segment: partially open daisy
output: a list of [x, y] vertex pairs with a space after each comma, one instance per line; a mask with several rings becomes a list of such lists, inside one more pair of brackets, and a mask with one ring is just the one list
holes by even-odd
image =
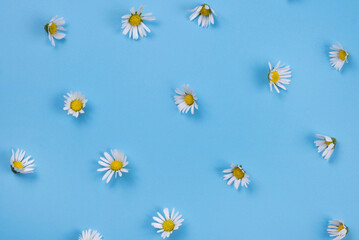
[[98, 171], [106, 171], [102, 179], [103, 180], [107, 179], [106, 182], [107, 184], [111, 179], [114, 174], [117, 179], [117, 174], [120, 178], [121, 177], [123, 172], [127, 173], [129, 169], [123, 168], [128, 165], [127, 158], [127, 156], [125, 156], [123, 151], [118, 150], [114, 149], [116, 150], [111, 150], [111, 152], [112, 156], [106, 152], [104, 154], [105, 158], [101, 157], [100, 156], [101, 161], [98, 161], [99, 164], [103, 166], [104, 167], [97, 170]]
[[71, 93], [67, 93], [67, 97], [65, 94], [65, 105], [63, 109], [64, 110], [68, 111], [68, 114], [72, 114], [73, 116], [77, 118], [79, 115], [79, 113], [84, 113], [84, 109], [88, 100], [84, 98], [86, 97], [80, 93], [82, 92], [74, 92], [76, 93], [69, 92]]
[[179, 111], [183, 113], [187, 113], [190, 109], [193, 115], [195, 107], [197, 110], [198, 108], [197, 102], [196, 104], [197, 98], [195, 94], [194, 94], [192, 89], [189, 88], [189, 85], [183, 85], [182, 87], [183, 91], [177, 88], [175, 91], [178, 95], [176, 95], [174, 96], [175, 104], [177, 104], [177, 107]]
[[199, 15], [198, 21], [198, 25], [203, 27], [207, 27], [211, 24], [214, 24], [214, 15], [216, 15], [213, 9], [207, 4], [203, 4], [199, 6], [198, 6], [191, 10], [188, 10], [192, 12], [193, 12], [189, 18], [190, 20], [191, 21], [198, 17]]
[[349, 54], [346, 50], [345, 51], [340, 43], [337, 44], [339, 45], [335, 45], [335, 44], [330, 47], [333, 51], [332, 51], [329, 53], [330, 57], [330, 62], [332, 67], [337, 70], [340, 71], [343, 66], [345, 62], [348, 62]]
[[67, 35], [64, 33], [59, 31], [67, 31], [61, 26], [65, 24], [65, 20], [62, 18], [55, 19], [58, 17], [56, 16], [52, 18], [49, 23], [46, 24], [44, 28], [45, 30], [48, 34], [49, 39], [54, 47], [55, 45], [54, 38], [59, 40], [64, 38]]
[[82, 231], [82, 233], [79, 238], [79, 240], [102, 240], [102, 237], [99, 232], [98, 232], [94, 230], [89, 229], [87, 230]]
[[155, 17], [149, 15], [152, 15], [152, 13], [141, 14], [144, 8], [142, 5], [137, 12], [134, 8], [130, 8], [131, 14], [126, 15], [122, 16], [122, 24], [123, 34], [126, 35], [129, 33], [129, 37], [134, 39], [137, 40], [139, 36], [143, 37], [147, 36], [146, 30], [149, 34], [151, 32], [149, 28], [144, 24], [143, 20], [151, 21], [155, 20]]
[[247, 188], [247, 184], [249, 184], [250, 183], [249, 176], [243, 169], [241, 165], [240, 166], [233, 164], [231, 164], [231, 168], [229, 169], [224, 170], [223, 173], [225, 173], [224, 178], [225, 181], [229, 179], [230, 180], [226, 183], [229, 185], [231, 185], [234, 181], [234, 185], [237, 190], [241, 184], [242, 188], [243, 186]]
[[270, 86], [270, 90], [272, 91], [272, 86], [274, 86], [274, 87], [278, 93], [280, 92], [278, 88], [279, 87], [285, 90], [286, 90], [285, 86], [282, 85], [285, 84], [289, 84], [290, 82], [291, 74], [290, 67], [288, 66], [280, 66], [280, 60], [275, 67], [272, 67], [271, 63], [269, 62], [268, 61], [269, 69], [268, 78]]
[[162, 211], [164, 212], [164, 216], [160, 214], [162, 213], [157, 212], [158, 217], [153, 217], [153, 219], [157, 222], [152, 223], [152, 226], [158, 229], [157, 233], [162, 233], [161, 236], [164, 239], [170, 236], [174, 230], [176, 230], [181, 226], [184, 219], [181, 219], [182, 215], [180, 215], [178, 211], [175, 214], [175, 209], [172, 209], [172, 212], [170, 216], [168, 208], [166, 208]]
[[337, 220], [336, 219], [332, 221], [329, 221], [328, 229], [327, 230], [330, 236], [331, 237], [335, 237], [334, 240], [338, 240], [342, 239], [348, 234], [349, 230], [349, 228], [345, 225], [343, 221]]
[[34, 160], [30, 160], [31, 156], [26, 156], [28, 157], [24, 158], [26, 153], [25, 151], [17, 149], [16, 153], [15, 154], [13, 148], [12, 150], [12, 154], [10, 162], [11, 169], [15, 174], [20, 173], [24, 174], [31, 173], [34, 171], [35, 164], [34, 166], [33, 162], [34, 164]]
[[318, 152], [322, 152], [323, 150], [322, 156], [323, 158], [324, 156], [325, 160], [329, 160], [334, 150], [337, 143], [337, 142], [336, 138], [325, 136], [320, 134], [316, 134], [316, 137], [320, 139], [320, 140], [313, 141], [318, 148]]

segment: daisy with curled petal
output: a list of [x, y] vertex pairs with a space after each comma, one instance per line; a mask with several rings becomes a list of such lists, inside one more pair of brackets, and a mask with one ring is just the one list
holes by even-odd
[[337, 44], [339, 45], [335, 45], [335, 44], [330, 47], [333, 51], [332, 51], [329, 53], [330, 57], [330, 62], [332, 67], [337, 70], [340, 71], [344, 64], [348, 62], [349, 54], [346, 50], [345, 51], [340, 43]]
[[183, 113], [187, 113], [190, 109], [191, 111], [191, 113], [194, 114], [194, 110], [195, 108], [198, 109], [197, 100], [197, 98], [192, 89], [190, 89], [188, 84], [182, 86], [183, 91], [177, 88], [175, 91], [178, 95], [174, 96], [175, 104], [177, 104], [177, 107], [179, 111]]
[[129, 34], [130, 39], [131, 37], [136, 40], [138, 39], [139, 35], [142, 37], [146, 37], [147, 33], [146, 32], [150, 33], [151, 32], [149, 28], [144, 24], [143, 20], [151, 21], [155, 20], [155, 17], [149, 15], [152, 15], [152, 13], [141, 14], [144, 8], [142, 5], [137, 12], [134, 8], [130, 8], [131, 14], [126, 15], [122, 16], [122, 23], [123, 35], [127, 35], [128, 32]]
[[330, 137], [324, 135], [318, 134], [315, 136], [321, 140], [318, 140], [314, 141], [315, 144], [318, 148], [318, 152], [322, 152], [323, 150], [322, 157], [326, 158], [325, 159], [325, 160], [329, 160], [331, 156], [332, 155], [336, 145], [337, 145], [337, 141], [336, 138]]
[[19, 173], [25, 174], [30, 173], [32, 173], [34, 170], [35, 165], [32, 163], [34, 163], [34, 159], [30, 160], [31, 156], [26, 156], [28, 157], [24, 158], [26, 153], [25, 151], [17, 149], [16, 153], [15, 154], [13, 148], [12, 151], [12, 155], [10, 161], [11, 170], [16, 174]]
[[79, 240], [102, 240], [102, 237], [99, 232], [98, 232], [94, 230], [89, 229], [87, 230], [82, 231], [82, 235], [79, 238]]
[[335, 237], [334, 240], [338, 240], [342, 239], [348, 234], [349, 230], [349, 228], [343, 223], [345, 222], [336, 219], [332, 221], [329, 221], [328, 229], [327, 230], [330, 236], [331, 237]]
[[102, 179], [103, 180], [107, 179], [106, 182], [107, 184], [111, 179], [114, 174], [116, 179], [117, 178], [117, 174], [120, 178], [121, 177], [123, 172], [128, 173], [128, 169], [124, 168], [128, 165], [127, 158], [127, 156], [125, 156], [123, 151], [118, 150], [114, 149], [116, 150], [111, 150], [111, 152], [112, 156], [106, 152], [104, 154], [105, 158], [101, 157], [99, 158], [102, 160], [97, 162], [104, 167], [97, 170], [98, 171], [106, 171]]
[[64, 110], [68, 111], [68, 114], [72, 114], [73, 116], [77, 118], [79, 115], [79, 113], [85, 113], [83, 109], [84, 109], [88, 100], [84, 98], [86, 97], [80, 93], [82, 92], [73, 92], [75, 93], [69, 92], [71, 93], [67, 93], [67, 97], [65, 94], [65, 105], [63, 109]]
[[289, 66], [280, 66], [280, 60], [275, 67], [272, 67], [271, 63], [269, 62], [268, 61], [269, 69], [268, 78], [270, 86], [270, 90], [272, 91], [272, 86], [274, 86], [274, 87], [278, 93], [280, 92], [278, 88], [279, 87], [285, 90], [287, 89], [282, 85], [285, 84], [289, 84], [290, 82], [291, 75], [291, 71]]
[[58, 17], [56, 16], [52, 18], [49, 23], [46, 24], [44, 28], [45, 30], [48, 34], [49, 39], [54, 47], [55, 45], [54, 38], [59, 40], [64, 38], [67, 35], [64, 33], [59, 31], [67, 31], [61, 26], [65, 24], [65, 21], [63, 17], [56, 19]]
[[234, 181], [234, 185], [237, 190], [241, 184], [242, 188], [243, 186], [247, 188], [247, 184], [249, 184], [250, 183], [249, 176], [243, 169], [241, 165], [240, 166], [233, 164], [231, 164], [231, 168], [229, 169], [224, 170], [223, 173], [225, 173], [224, 178], [225, 181], [229, 179], [229, 180], [227, 183], [227, 185], [231, 185]]
[[168, 208], [166, 208], [162, 211], [164, 212], [164, 216], [160, 214], [162, 213], [157, 212], [158, 216], [159, 217], [153, 217], [153, 219], [157, 222], [152, 223], [152, 226], [158, 229], [157, 233], [161, 233], [161, 237], [164, 239], [170, 236], [174, 230], [176, 230], [181, 226], [184, 219], [181, 219], [182, 215], [180, 215], [178, 211], [175, 214], [175, 209], [172, 209], [172, 212], [170, 216]]
[[198, 17], [199, 15], [198, 21], [198, 25], [202, 27], [207, 27], [211, 24], [214, 24], [214, 15], [216, 15], [217, 16], [212, 8], [207, 4], [203, 4], [199, 6], [198, 6], [191, 10], [188, 10], [192, 12], [193, 12], [189, 18], [190, 20], [191, 21]]

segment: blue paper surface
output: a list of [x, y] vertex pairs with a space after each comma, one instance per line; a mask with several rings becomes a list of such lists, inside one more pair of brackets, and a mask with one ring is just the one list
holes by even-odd
[[[0, 238], [12, 240], [34, 239], [39, 240], [60, 240], [77, 239], [83, 229], [97, 229], [106, 239], [153, 240], [162, 238], [151, 225], [152, 216], [166, 207], [179, 209], [184, 218], [183, 226], [170, 237], [174, 240], [263, 239], [317, 240], [330, 238], [326, 231], [328, 219], [343, 219], [350, 229], [347, 239], [357, 239], [359, 224], [358, 160], [359, 78], [359, 34], [358, 1], [310, 0], [232, 0], [207, 2], [218, 14], [214, 25], [204, 30], [188, 20], [190, 13], [186, 11], [202, 3], [188, 0], [162, 1], [157, 0], [133, 1], [12, 0], [0, 2], [0, 24], [2, 32], [0, 40], [0, 195]], [[152, 30], [148, 38], [135, 41], [121, 34], [121, 16], [129, 13], [129, 8], [145, 5], [145, 12], [152, 12], [157, 20], [146, 25]], [[97, 172], [99, 157], [114, 148], [123, 150], [128, 157], [128, 174], [107, 184], [101, 180], [102, 173]], [[293, 75], [288, 91], [270, 92], [267, 77], [269, 60], [273, 64], [279, 61], [292, 67]], [[174, 89], [188, 83], [198, 96], [199, 109], [193, 116], [180, 114], [173, 101]], [[9, 167], [12, 147], [24, 149], [35, 158], [36, 173], [23, 176], [13, 174]], [[227, 186], [221, 171], [230, 167], [231, 163], [242, 164], [252, 180], [247, 189]], [[88, 100], [84, 115], [76, 119], [62, 110], [65, 93], [80, 90]], [[55, 14], [66, 19], [67, 37], [52, 47], [43, 27]], [[316, 133], [337, 137], [338, 145], [329, 163], [322, 158], [313, 144]], [[340, 73], [332, 69], [329, 62], [329, 47], [338, 41], [352, 55]]]

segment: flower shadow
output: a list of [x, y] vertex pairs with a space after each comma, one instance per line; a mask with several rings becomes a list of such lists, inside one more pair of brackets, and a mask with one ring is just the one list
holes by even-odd
[[259, 88], [261, 89], [268, 88], [269, 91], [269, 85], [267, 77], [269, 71], [268, 70], [268, 65], [266, 64], [260, 64], [255, 67], [253, 73], [254, 71], [254, 79], [256, 80], [255, 82], [258, 87]]

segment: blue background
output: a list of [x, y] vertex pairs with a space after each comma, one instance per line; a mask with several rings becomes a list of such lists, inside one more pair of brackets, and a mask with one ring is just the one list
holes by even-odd
[[[133, 1], [14, 0], [1, 2], [0, 75], [1, 134], [0, 139], [0, 239], [20, 240], [24, 239], [57, 240], [77, 239], [82, 229], [92, 228], [101, 232], [105, 239], [162, 239], [150, 224], [156, 212], [166, 207], [179, 209], [185, 220], [183, 226], [170, 237], [175, 240], [262, 239], [329, 239], [326, 229], [328, 219], [341, 218], [351, 228], [347, 239], [359, 239], [358, 144], [359, 36], [358, 1], [318, 0], [245, 0], [209, 1], [219, 16], [211, 28], [203, 29], [189, 21], [187, 9], [191, 9], [202, 2], [188, 0], [164, 1], [155, 0]], [[158, 20], [147, 24], [152, 31], [148, 38], [135, 41], [121, 34], [121, 16], [144, 4], [146, 12], [151, 12]], [[129, 160], [129, 174], [106, 185], [97, 171], [99, 156], [113, 148], [124, 150]], [[279, 60], [293, 68], [293, 78], [287, 92], [271, 93], [267, 82], [268, 60], [274, 64]], [[193, 116], [180, 114], [173, 101], [174, 89], [186, 83], [190, 84], [198, 96], [199, 111]], [[12, 148], [24, 148], [36, 161], [36, 173], [28, 176], [13, 175], [9, 166]], [[242, 164], [252, 180], [248, 188], [237, 191], [222, 180], [222, 170], [228, 168], [232, 162]], [[83, 115], [76, 119], [63, 111], [63, 96], [69, 91], [81, 91], [89, 100]], [[66, 40], [57, 41], [54, 49], [42, 27], [55, 15], [66, 18]], [[338, 145], [329, 163], [320, 157], [314, 145], [315, 132], [338, 138]], [[329, 47], [338, 41], [352, 54], [340, 73], [331, 68], [328, 55]]]

